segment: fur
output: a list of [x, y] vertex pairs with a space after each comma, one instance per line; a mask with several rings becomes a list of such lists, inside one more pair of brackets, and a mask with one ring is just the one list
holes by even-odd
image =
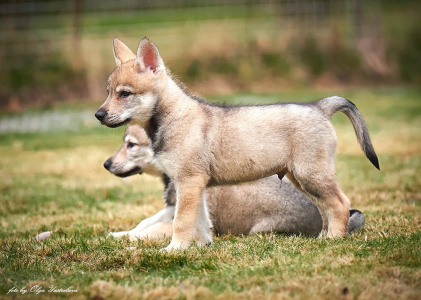
[[358, 141], [366, 155], [378, 169], [377, 157], [372, 146], [365, 123], [355, 106], [344, 98], [336, 96], [309, 103], [281, 103], [257, 106], [236, 106], [230, 107], [213, 105], [189, 95], [169, 76], [156, 46], [149, 39], [145, 38], [140, 41], [135, 60], [129, 49], [119, 39], [114, 39], [114, 53], [116, 57], [117, 67], [110, 76], [108, 82], [108, 97], [95, 115], [106, 126], [115, 127], [130, 123], [137, 124], [144, 128], [152, 142], [155, 162], [159, 169], [172, 179], [176, 188], [177, 198], [172, 239], [166, 250], [188, 248], [194, 239], [199, 246], [211, 243], [210, 229], [203, 192], [206, 187], [252, 181], [276, 174], [280, 179], [287, 175], [291, 182], [308, 195], [320, 211], [323, 222], [321, 236], [342, 237], [346, 234], [349, 216], [350, 201], [340, 189], [336, 179], [334, 162], [337, 140], [334, 129], [329, 119], [334, 112], [344, 111], [354, 125]]
[[[277, 175], [237, 185], [210, 187], [206, 189], [208, 209], [214, 232], [219, 235], [223, 234], [246, 235], [261, 232], [273, 232], [299, 234], [314, 236], [319, 234], [322, 228], [322, 219], [317, 208], [304, 193], [300, 191], [286, 178], [280, 181]], [[113, 232], [109, 234], [115, 237], [127, 236], [131, 239], [157, 238], [170, 237], [172, 233], [172, 224], [175, 212], [176, 192], [173, 182], [155, 168], [152, 163], [151, 148], [150, 141], [143, 129], [136, 125], [127, 127], [123, 140], [123, 144], [118, 151], [105, 161], [104, 167], [113, 174], [120, 177], [144, 173], [161, 177], [165, 186], [164, 195], [166, 207], [153, 216], [142, 221], [130, 231]], [[351, 210], [348, 228], [348, 233], [364, 227], [364, 216], [359, 210]]]

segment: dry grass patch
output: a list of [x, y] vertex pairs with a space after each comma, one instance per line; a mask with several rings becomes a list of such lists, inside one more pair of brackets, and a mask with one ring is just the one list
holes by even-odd
[[[158, 241], [132, 241], [105, 237], [108, 231], [132, 229], [141, 219], [152, 215], [162, 208], [162, 184], [159, 179], [143, 175], [124, 180], [109, 174], [101, 165], [119, 146], [123, 133], [105, 128], [88, 128], [77, 134], [64, 132], [59, 134], [3, 135], [0, 142], [0, 296], [5, 296], [12, 286], [55, 285], [61, 288], [74, 287], [80, 292], [72, 295], [42, 294], [42, 298], [151, 299], [355, 299], [379, 298], [386, 299], [420, 299], [421, 258], [421, 183], [417, 175], [421, 165], [419, 118], [413, 113], [421, 110], [420, 91], [411, 91], [402, 96], [399, 89], [386, 94], [376, 90], [361, 90], [346, 96], [352, 100], [365, 99], [356, 103], [366, 119], [380, 158], [381, 172], [372, 167], [360, 150], [349, 122], [341, 117], [333, 119], [339, 138], [339, 152], [337, 158], [337, 174], [342, 188], [351, 200], [353, 207], [362, 211], [367, 219], [365, 228], [343, 239], [323, 240], [298, 235], [258, 234], [250, 236], [215, 236], [213, 247], [193, 248], [173, 254], [162, 253], [158, 250], [169, 244], [169, 239]], [[256, 103], [281, 99], [294, 100], [295, 94], [278, 96], [248, 96], [247, 101], [257, 98]], [[53, 231], [52, 237], [39, 243], [32, 238], [42, 231]], [[297, 98], [310, 99], [321, 91], [312, 91]]]

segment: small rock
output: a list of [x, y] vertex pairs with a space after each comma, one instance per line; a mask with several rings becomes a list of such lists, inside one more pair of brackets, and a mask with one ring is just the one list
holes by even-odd
[[48, 238], [52, 235], [53, 232], [49, 231], [45, 232], [43, 232], [39, 234], [35, 237], [35, 240], [40, 241], [42, 241]]

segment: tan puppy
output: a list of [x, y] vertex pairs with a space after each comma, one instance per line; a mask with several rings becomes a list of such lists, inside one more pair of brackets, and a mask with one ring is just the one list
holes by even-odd
[[172, 240], [166, 250], [188, 248], [194, 239], [199, 246], [211, 243], [211, 226], [205, 203], [204, 190], [207, 186], [233, 184], [255, 180], [275, 174], [282, 178], [286, 175], [295, 185], [306, 193], [317, 206], [323, 219], [322, 235], [330, 237], [343, 237], [347, 230], [350, 202], [340, 189], [336, 179], [334, 161], [337, 141], [335, 132], [329, 118], [337, 111], [343, 111], [353, 124], [358, 140], [367, 157], [378, 169], [379, 165], [364, 120], [354, 104], [344, 98], [336, 96], [309, 103], [284, 103], [256, 106], [218, 106], [189, 95], [169, 76], [156, 46], [145, 37], [140, 43], [136, 55], [118, 39], [114, 39], [114, 51], [117, 67], [108, 79], [108, 97], [95, 115], [102, 123], [110, 127], [117, 127], [131, 122], [139, 125], [145, 129], [152, 143], [156, 165], [173, 180], [177, 193], [176, 209]]
[[[322, 228], [322, 220], [317, 207], [286, 178], [281, 182], [276, 175], [259, 180], [234, 186], [211, 187], [206, 189], [207, 195], [206, 199], [215, 234], [242, 234], [246, 235], [259, 232], [301, 233], [307, 235], [318, 235]], [[103, 164], [106, 169], [117, 176], [124, 177], [144, 173], [162, 177], [165, 185], [164, 199], [167, 206], [153, 216], [142, 221], [133, 229], [129, 231], [115, 232], [109, 234], [115, 237], [127, 236], [131, 239], [160, 238], [172, 236], [172, 223], [174, 218], [176, 197], [174, 184], [159, 172], [152, 164], [153, 153], [149, 139], [143, 129], [136, 125], [127, 127], [123, 140], [123, 146]], [[364, 224], [364, 216], [359, 210], [350, 210], [350, 217], [348, 227], [348, 232], [363, 228]]]

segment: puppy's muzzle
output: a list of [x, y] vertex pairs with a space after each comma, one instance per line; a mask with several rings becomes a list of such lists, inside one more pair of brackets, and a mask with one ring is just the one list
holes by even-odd
[[110, 170], [110, 168], [112, 164], [112, 163], [111, 159], [109, 159], [105, 161], [103, 165], [105, 169]]
[[100, 108], [95, 114], [95, 117], [102, 123], [104, 119], [107, 115], [107, 113], [104, 109]]

